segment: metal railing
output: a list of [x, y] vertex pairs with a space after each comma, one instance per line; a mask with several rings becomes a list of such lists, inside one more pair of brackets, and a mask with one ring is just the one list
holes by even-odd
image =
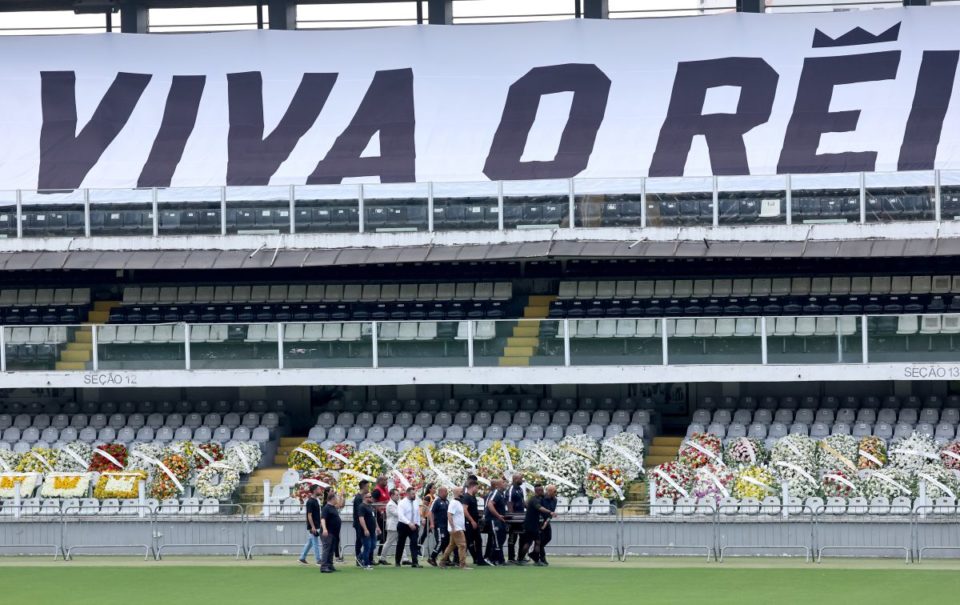
[[405, 184], [305, 185], [249, 187], [193, 187], [158, 189], [80, 189], [72, 191], [0, 191], [0, 237], [56, 237], [268, 234], [330, 234], [522, 230], [529, 229], [701, 227], [835, 223], [865, 224], [910, 221], [936, 222], [960, 218], [960, 171], [934, 170], [913, 172], [723, 177], [654, 177], [460, 183], [425, 182]]

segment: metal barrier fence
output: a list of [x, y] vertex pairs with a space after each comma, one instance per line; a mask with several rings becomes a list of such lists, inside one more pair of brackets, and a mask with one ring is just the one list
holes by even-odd
[[[692, 555], [719, 562], [730, 556], [803, 556], [806, 561], [820, 561], [825, 556], [884, 556], [902, 552], [905, 562], [921, 562], [924, 558], [960, 556], [960, 511], [956, 505], [923, 505], [904, 515], [831, 514], [826, 506], [815, 509], [803, 505], [740, 507], [735, 511], [703, 503], [691, 505], [628, 506], [603, 513], [564, 514], [551, 522], [554, 536], [546, 550], [553, 555], [610, 555], [611, 560], [625, 561], [629, 556]], [[143, 552], [145, 560], [160, 560], [164, 554], [205, 554], [252, 558], [256, 554], [298, 554], [307, 537], [302, 514], [250, 514], [243, 505], [221, 504], [217, 513], [165, 515], [147, 506], [128, 506], [113, 514], [100, 514], [82, 505], [71, 505], [54, 514], [32, 504], [21, 506], [18, 516], [5, 507], [0, 519], [0, 554], [25, 555], [45, 554], [70, 560], [76, 555], [92, 552], [113, 555]], [[341, 533], [340, 551], [345, 558], [353, 557], [353, 530], [346, 518]]]

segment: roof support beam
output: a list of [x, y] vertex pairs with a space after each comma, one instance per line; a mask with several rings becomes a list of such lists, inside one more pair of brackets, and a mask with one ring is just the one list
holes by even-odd
[[764, 13], [764, 0], [737, 0], [736, 7], [737, 12], [752, 13]]
[[449, 25], [453, 23], [452, 0], [428, 0], [428, 24], [438, 24]]
[[584, 0], [584, 4], [583, 9], [585, 18], [596, 19], [607, 19], [609, 16], [608, 0]]
[[296, 29], [297, 16], [297, 7], [296, 3], [288, 0], [267, 0], [269, 30], [289, 30]]
[[914, 6], [930, 6], [930, 0], [903, 0], [903, 4], [905, 7]]
[[132, 1], [122, 3], [120, 12], [122, 33], [148, 33], [149, 29], [149, 9], [144, 5], [138, 2]]

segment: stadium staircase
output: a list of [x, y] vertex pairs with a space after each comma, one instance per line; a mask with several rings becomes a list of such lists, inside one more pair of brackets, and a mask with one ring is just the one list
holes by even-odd
[[529, 366], [531, 358], [535, 355], [541, 343], [541, 332], [542, 320], [547, 318], [551, 304], [557, 297], [553, 295], [530, 295], [523, 311], [523, 319], [539, 320], [518, 322], [512, 328], [512, 333], [507, 338], [503, 353], [499, 360], [499, 367], [522, 367]]
[[55, 367], [56, 371], [71, 371], [87, 369], [93, 358], [93, 326], [107, 323], [110, 312], [113, 308], [120, 305], [120, 301], [96, 301], [92, 309], [88, 314], [86, 325], [75, 330], [72, 337], [60, 351]]
[[[655, 436], [644, 459], [645, 466], [647, 472], [658, 465], [676, 459], [681, 444], [683, 440], [683, 436]], [[647, 481], [642, 477], [640, 480], [632, 482], [627, 486], [625, 515], [641, 516], [647, 514], [650, 498]]]
[[291, 451], [307, 440], [307, 436], [295, 436], [291, 437], [281, 437], [278, 449], [271, 466], [257, 469], [251, 474], [247, 476], [245, 481], [241, 483], [239, 491], [239, 503], [245, 506], [248, 514], [258, 514], [262, 511], [263, 497], [263, 480], [269, 480], [271, 488], [281, 484], [283, 476], [287, 469], [287, 458]]

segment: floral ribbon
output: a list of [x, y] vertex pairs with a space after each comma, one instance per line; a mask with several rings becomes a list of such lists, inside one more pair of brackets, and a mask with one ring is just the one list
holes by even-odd
[[365, 473], [351, 469], [343, 469], [339, 472], [346, 474], [352, 475], [364, 480], [371, 482], [376, 481], [376, 478]]
[[449, 448], [441, 448], [440, 452], [456, 457], [462, 460], [468, 467], [473, 468], [476, 463], [461, 453]]
[[514, 471], [514, 469], [511, 458], [510, 453], [505, 443], [502, 440], [500, 443], [501, 450], [505, 458], [508, 472], [512, 474]]
[[750, 439], [746, 439], [742, 441], [747, 445], [747, 452], [750, 459], [751, 464], [754, 465], [756, 464], [756, 451], [754, 446]]
[[560, 446], [567, 451], [583, 458], [587, 460], [591, 460], [591, 457], [585, 452], [577, 448], [572, 447], [567, 445]]
[[75, 452], [71, 449], [70, 445], [66, 445], [61, 451], [65, 453], [72, 458], [85, 469], [88, 465], [88, 462], [86, 461]]
[[104, 450], [99, 448], [95, 448], [93, 454], [98, 455], [105, 458], [121, 470], [124, 470], [124, 465], [119, 462], [119, 460]]
[[316, 485], [326, 489], [330, 487], [327, 483], [316, 479], [309, 478], [298, 481], [299, 484], [303, 484]]
[[44, 466], [49, 472], [53, 472], [53, 467], [48, 463], [46, 459], [37, 452], [31, 450], [30, 454]]
[[621, 488], [609, 477], [597, 469], [591, 468], [588, 472], [593, 475], [599, 478], [609, 485], [616, 493], [621, 501], [624, 499], [624, 496]]
[[541, 471], [540, 474], [545, 477], [570, 488], [575, 489], [579, 486], [571, 482], [556, 474], [544, 471]]
[[687, 440], [689, 441], [684, 441], [684, 445], [689, 446], [699, 451], [707, 456], [721, 466], [724, 466], [722, 459], [714, 453], [694, 442]]
[[841, 475], [832, 473], [828, 473], [823, 476], [824, 479], [831, 479], [835, 481], [846, 485], [852, 490], [856, 490], [856, 486], [850, 481]]
[[898, 482], [889, 477], [882, 473], [875, 471], [871, 471], [869, 474], [899, 489], [905, 494], [910, 495], [910, 490]]
[[382, 460], [385, 465], [389, 466], [392, 472], [399, 480], [405, 489], [411, 487], [410, 483], [402, 473], [397, 469], [395, 463], [377, 449], [372, 449], [371, 452]]
[[211, 462], [211, 464], [207, 466], [210, 468], [228, 470], [232, 470], [236, 471], [236, 468], [228, 464], [221, 462]]
[[551, 462], [550, 458], [536, 447], [529, 449], [529, 451], [538, 456], [544, 461], [548, 463]]
[[945, 449], [940, 453], [948, 455], [956, 460], [960, 461], [960, 454], [948, 449]]
[[812, 483], [817, 483], [816, 479], [812, 475], [796, 464], [784, 461], [778, 461], [773, 464], [789, 468], [793, 470], [805, 478]]
[[445, 484], [453, 486], [453, 483], [446, 474], [436, 468], [434, 462], [432, 455], [427, 447], [426, 449], [423, 450], [425, 455], [426, 460], [431, 471], [439, 477]]
[[912, 455], [925, 458], [929, 460], [938, 460], [939, 456], [925, 452], [917, 450], [906, 448], [898, 448], [891, 450], [891, 453], [899, 453]]
[[303, 454], [315, 462], [318, 466], [318, 468], [323, 469], [325, 466], [321, 460], [314, 454], [308, 450], [301, 447], [297, 447], [292, 451]]
[[332, 456], [340, 461], [345, 464], [349, 464], [350, 460], [346, 457], [339, 453], [333, 450], [325, 450], [325, 452], [328, 456]]
[[244, 473], [248, 474], [252, 472], [252, 469], [249, 460], [243, 451], [243, 447], [238, 445], [235, 449], [238, 456], [243, 464], [243, 469]]
[[181, 493], [184, 491], [183, 485], [169, 468], [159, 460], [151, 457], [138, 451], [133, 451], [130, 455], [139, 458], [150, 464], [157, 466], [163, 472], [167, 475]]
[[[878, 466], [883, 466], [883, 463], [879, 459], [868, 452], [862, 449], [859, 450], [859, 455], [863, 457], [872, 462]], [[960, 457], [957, 458], [960, 459]]]
[[782, 443], [794, 452], [795, 455], [799, 458], [803, 458], [804, 456], [796, 445], [789, 440], [782, 441]]
[[857, 468], [856, 465], [830, 445], [824, 440], [820, 442], [820, 446], [840, 461], [852, 470], [856, 472]]
[[666, 473], [659, 469], [654, 469], [654, 474], [662, 478], [684, 497], [689, 497], [689, 493], [684, 489], [677, 483]]
[[762, 488], [763, 489], [768, 492], [773, 493], [775, 490], [768, 485], [758, 480], [748, 476], [743, 475], [739, 479], [747, 482]]
[[729, 492], [716, 475], [709, 470], [703, 469], [708, 478], [712, 481], [721, 492], [725, 498], [730, 496]]
[[12, 472], [12, 470], [10, 466], [2, 459], [4, 458], [0, 458], [0, 467], [2, 467], [3, 471], [7, 473]]
[[626, 458], [638, 468], [642, 470], [643, 466], [642, 461], [631, 453], [627, 449], [612, 443], [608, 443], [604, 446], [620, 454]]
[[922, 478], [940, 489], [947, 494], [948, 494], [951, 499], [956, 500], [956, 496], [955, 492], [945, 485], [927, 474], [922, 472], [918, 472], [918, 476]]
[[201, 448], [197, 447], [195, 451], [204, 459], [207, 461], [208, 465], [213, 465], [215, 461], [212, 456], [211, 456]]
[[[477, 478], [478, 481], [488, 487], [492, 486], [491, 485], [491, 482], [486, 478], [478, 475]], [[543, 474], [545, 473], [540, 473]]]

